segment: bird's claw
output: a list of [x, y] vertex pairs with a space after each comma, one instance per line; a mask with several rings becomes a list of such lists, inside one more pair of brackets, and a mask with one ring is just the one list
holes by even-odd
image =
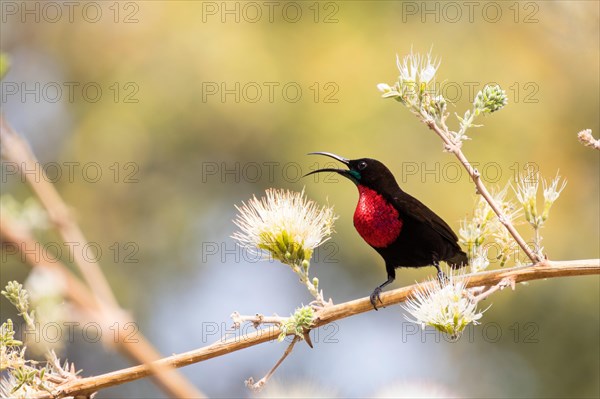
[[441, 286], [447, 285], [449, 283], [449, 279], [446, 275], [445, 273], [440, 270], [438, 270], [437, 277], [439, 282]]
[[383, 303], [380, 297], [381, 289], [380, 287], [377, 287], [373, 292], [370, 297], [370, 301], [372, 305], [376, 311], [378, 310], [377, 303], [378, 302], [382, 304], [383, 306]]

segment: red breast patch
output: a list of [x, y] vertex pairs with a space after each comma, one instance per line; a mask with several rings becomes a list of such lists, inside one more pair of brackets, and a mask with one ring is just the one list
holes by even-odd
[[380, 248], [385, 247], [392, 243], [399, 236], [403, 223], [399, 216], [398, 211], [379, 194], [375, 191], [358, 184], [359, 195], [359, 199], [357, 207], [354, 214], [354, 225], [361, 237], [369, 244], [374, 247]]

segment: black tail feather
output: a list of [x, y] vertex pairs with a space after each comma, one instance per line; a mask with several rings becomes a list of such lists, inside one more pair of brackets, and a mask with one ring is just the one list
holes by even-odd
[[468, 258], [465, 252], [461, 251], [458, 251], [453, 257], [446, 260], [446, 263], [453, 269], [458, 269], [467, 266], [469, 263]]

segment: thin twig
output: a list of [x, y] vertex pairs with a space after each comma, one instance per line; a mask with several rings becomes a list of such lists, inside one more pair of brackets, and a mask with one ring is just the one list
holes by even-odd
[[486, 287], [481, 293], [477, 295], [472, 298], [475, 303], [479, 302], [485, 299], [494, 293], [505, 288], [509, 286], [514, 290], [515, 288], [515, 280], [511, 277], [507, 277], [495, 285], [490, 287]]
[[265, 316], [261, 314], [256, 314], [255, 316], [243, 315], [236, 311], [237, 312], [232, 313], [230, 317], [233, 320], [234, 328], [239, 329], [242, 323], [247, 322], [251, 322], [256, 329], [262, 324], [269, 324], [280, 325], [284, 324], [287, 318], [276, 316]]
[[[486, 286], [493, 286], [506, 279], [512, 279], [516, 283], [527, 281], [572, 276], [595, 275], [600, 274], [600, 259], [587, 259], [589, 260], [555, 261], [544, 260], [534, 265], [482, 272], [461, 277], [467, 279], [466, 288]], [[174, 367], [181, 367], [200, 362], [227, 354], [276, 339], [281, 333], [281, 328], [271, 326], [242, 336], [228, 337], [210, 345], [198, 349], [164, 358], [155, 363]], [[52, 395], [45, 393], [38, 393], [34, 398], [42, 399], [61, 398], [78, 394], [83, 394], [118, 385], [146, 377], [152, 374], [152, 370], [149, 365], [141, 365], [93, 377], [79, 379], [56, 388]], [[316, 316], [312, 328], [317, 328], [338, 320], [374, 310], [369, 297], [359, 299], [323, 308]], [[415, 290], [422, 289], [423, 284], [409, 286], [389, 291], [381, 294], [381, 300], [384, 306], [389, 306], [403, 302], [412, 295]]]
[[480, 173], [468, 160], [458, 145], [451, 140], [449, 136], [449, 132], [443, 130], [437, 125], [435, 121], [426, 115], [421, 115], [424, 121], [430, 129], [434, 131], [444, 142], [446, 150], [453, 153], [463, 165], [472, 179], [477, 188], [477, 192], [487, 201], [491, 208], [496, 214], [509, 233], [523, 250], [530, 260], [534, 263], [542, 261], [542, 259], [530, 249], [525, 241], [518, 232], [513, 225], [504, 214], [485, 186], [481, 178]]
[[581, 131], [578, 133], [578, 138], [581, 143], [585, 146], [593, 148], [597, 150], [600, 150], [600, 139], [595, 139], [592, 134], [592, 130], [590, 129], [586, 129]]
[[247, 386], [254, 391], [257, 392], [261, 390], [276, 370], [285, 359], [292, 351], [295, 345], [301, 338], [297, 336], [294, 336], [293, 340], [288, 346], [282, 356], [270, 371], [261, 379], [255, 383], [251, 376], [246, 382], [246, 386]]

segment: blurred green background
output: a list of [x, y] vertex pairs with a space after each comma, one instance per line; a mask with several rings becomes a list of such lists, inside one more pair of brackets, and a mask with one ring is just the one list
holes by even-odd
[[[575, 133], [585, 128], [599, 130], [599, 3], [586, 1], [538, 2], [234, 2], [169, 1], [76, 3], [70, 10], [63, 2], [2, 2], [1, 49], [10, 55], [12, 67], [2, 82], [2, 111], [12, 126], [26, 136], [43, 165], [54, 161], [63, 168], [56, 187], [75, 211], [87, 238], [102, 248], [101, 264], [122, 305], [134, 315], [142, 332], [165, 354], [190, 350], [215, 341], [229, 328], [231, 312], [286, 315], [310, 299], [289, 269], [273, 263], [259, 262], [237, 250], [232, 239], [234, 206], [269, 187], [304, 188], [313, 200], [332, 203], [340, 216], [333, 241], [318, 252], [313, 270], [325, 292], [336, 303], [368, 295], [386, 277], [381, 259], [356, 233], [351, 221], [358, 194], [349, 182], [298, 177], [327, 161], [304, 155], [312, 151], [330, 151], [349, 158], [372, 157], [387, 163], [403, 188], [439, 213], [455, 230], [472, 209], [475, 193], [464, 171], [458, 178], [455, 158], [443, 152], [439, 139], [397, 102], [381, 99], [375, 84], [396, 81], [395, 54], [431, 51], [443, 60], [437, 76], [451, 113], [464, 113], [475, 92], [491, 81], [501, 84], [510, 98], [506, 109], [478, 121], [486, 126], [472, 130], [463, 151], [479, 165], [491, 186], [501, 187], [530, 162], [548, 179], [559, 171], [569, 182], [543, 231], [543, 244], [550, 259], [582, 259], [600, 257], [599, 153], [578, 144]], [[454, 345], [405, 321], [400, 306], [343, 320], [319, 332], [313, 351], [300, 345], [277, 372], [272, 390], [277, 396], [294, 386], [316, 396], [416, 395], [420, 388], [430, 395], [474, 397], [598, 397], [600, 393], [600, 291], [598, 276], [539, 281], [494, 295], [482, 322]], [[213, 397], [252, 396], [242, 382], [251, 375], [258, 380], [276, 362], [285, 346], [270, 343], [185, 368], [183, 372], [203, 391]], [[62, 353], [88, 376], [128, 366], [120, 356], [77, 337]], [[98, 397], [163, 397], [147, 379], [101, 392]], [[28, 271], [17, 256], [3, 256], [0, 282], [26, 279]], [[22, 200], [32, 195], [20, 180], [3, 172], [2, 191]], [[400, 270], [394, 288], [431, 276], [434, 270]], [[2, 298], [2, 319], [16, 316], [8, 303]], [[66, 177], [68, 161], [79, 165], [72, 179]], [[520, 229], [528, 240], [532, 232], [523, 224]], [[95, 175], [96, 163], [102, 174], [96, 182]], [[116, 243], [120, 254], [109, 248]], [[450, 128], [457, 126], [451, 114]]]

